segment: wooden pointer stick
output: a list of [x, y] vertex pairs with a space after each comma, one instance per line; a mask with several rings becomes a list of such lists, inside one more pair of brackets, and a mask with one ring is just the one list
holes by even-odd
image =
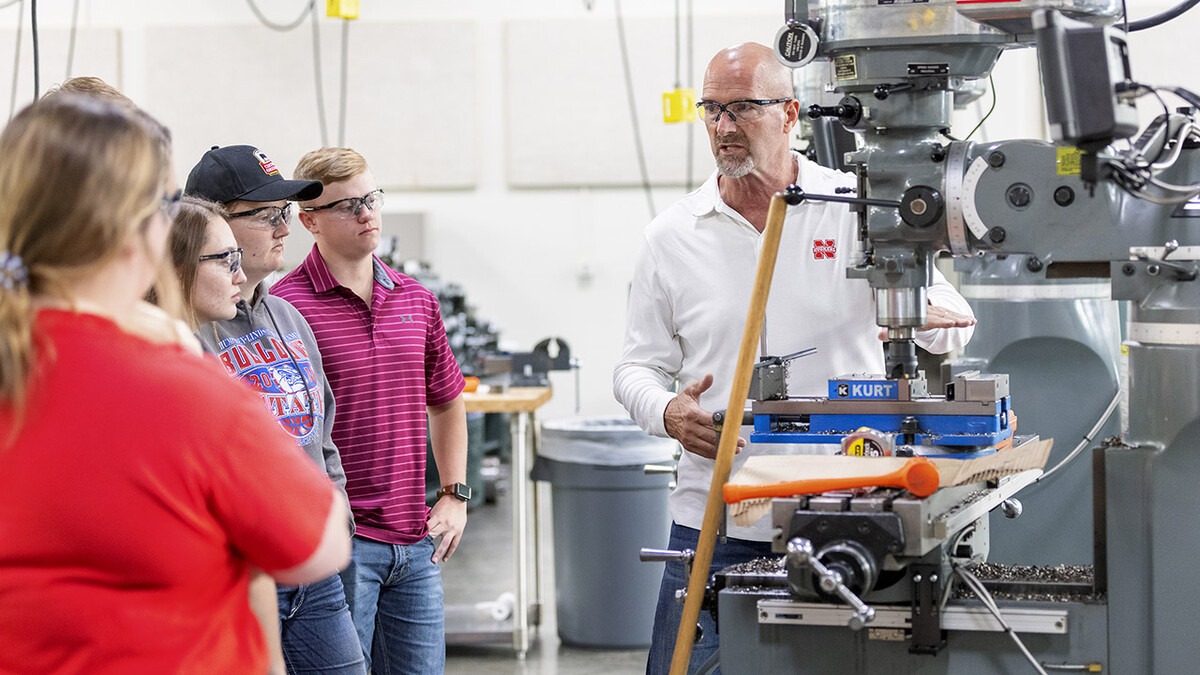
[[[717, 532], [724, 509], [722, 490], [729, 477], [740, 430], [740, 424], [725, 424], [722, 428], [715, 461], [712, 482], [708, 493], [705, 513], [694, 558], [670, 670], [670, 675], [686, 675], [695, 635], [695, 627], [700, 611], [713, 554]], [[728, 404], [725, 410], [737, 412], [744, 410], [756, 353], [757, 343], [762, 330], [767, 301], [787, 207], [784, 194], [776, 193], [770, 201], [763, 243]]]

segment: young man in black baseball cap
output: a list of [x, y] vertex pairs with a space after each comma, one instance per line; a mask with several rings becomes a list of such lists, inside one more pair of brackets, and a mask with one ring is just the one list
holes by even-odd
[[251, 301], [260, 282], [283, 267], [284, 243], [289, 233], [294, 208], [289, 201], [304, 201], [314, 199], [322, 193], [322, 183], [315, 181], [296, 181], [284, 179], [272, 161], [260, 149], [247, 145], [232, 145], [210, 149], [191, 171], [186, 182], [185, 193], [223, 204], [230, 214], [228, 220], [240, 247], [244, 249], [242, 267], [248, 280], [241, 286], [243, 299]]
[[[209, 149], [188, 175], [185, 193], [220, 203], [229, 211], [228, 222], [243, 253], [241, 268], [246, 276], [235, 318], [202, 325], [197, 332], [204, 351], [216, 355], [228, 372], [258, 392], [285, 431], [289, 432], [314, 463], [321, 467], [345, 497], [346, 478], [333, 437], [334, 401], [313, 331], [299, 312], [287, 301], [267, 294], [266, 277], [283, 267], [284, 246], [294, 208], [290, 200], [312, 200], [322, 195], [322, 182], [286, 180], [262, 150], [244, 144]], [[289, 672], [334, 673], [365, 673], [365, 662], [345, 598], [340, 577], [336, 574], [306, 587], [279, 587], [274, 599], [251, 596], [261, 604], [273, 600], [278, 606], [283, 655]], [[353, 523], [349, 523], [347, 537], [353, 534]]]

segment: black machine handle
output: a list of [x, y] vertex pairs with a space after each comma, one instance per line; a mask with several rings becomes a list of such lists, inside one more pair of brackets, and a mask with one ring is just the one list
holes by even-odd
[[[712, 418], [714, 428], [718, 429], [722, 428], [727, 416], [727, 411], [721, 410], [713, 413]], [[752, 426], [754, 422], [754, 416], [752, 410], [743, 410], [740, 426]]]

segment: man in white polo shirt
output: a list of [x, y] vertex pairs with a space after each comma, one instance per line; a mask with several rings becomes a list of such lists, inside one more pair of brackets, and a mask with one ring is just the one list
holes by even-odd
[[[833, 194], [838, 187], [855, 187], [855, 177], [816, 165], [789, 149], [790, 132], [798, 120], [799, 104], [792, 96], [791, 75], [766, 46], [749, 43], [719, 51], [707, 67], [700, 104], [717, 167], [706, 183], [659, 215], [647, 228], [630, 295], [624, 351], [614, 371], [614, 394], [646, 432], [678, 439], [685, 451], [679, 462], [677, 486], [669, 499], [673, 521], [670, 549], [695, 549], [713, 472], [718, 435], [712, 424], [712, 411], [722, 408], [728, 400], [771, 196], [794, 183], [815, 194]], [[858, 372], [883, 372], [884, 362], [871, 289], [863, 280], [845, 277], [857, 240], [857, 221], [845, 204], [809, 202], [788, 209], [767, 309], [765, 354], [784, 355], [815, 346], [819, 354], [793, 366], [788, 388], [791, 395], [823, 395], [828, 378]], [[974, 318], [964, 298], [937, 272], [929, 292], [928, 324], [915, 334], [918, 345], [939, 354], [965, 345], [973, 331]], [[667, 673], [682, 610], [673, 593], [688, 584], [681, 563], [666, 563], [647, 672]], [[770, 554], [771, 532], [766, 518], [748, 529], [729, 524], [727, 543], [717, 543], [712, 570]], [[717, 635], [710, 616], [702, 612], [703, 637], [693, 648], [691, 668], [698, 669], [717, 649]], [[734, 459], [735, 472], [749, 455], [770, 453], [772, 448], [749, 445]]]

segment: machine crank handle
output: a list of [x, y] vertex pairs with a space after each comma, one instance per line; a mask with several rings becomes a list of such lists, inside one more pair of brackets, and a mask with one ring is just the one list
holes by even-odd
[[818, 351], [816, 347], [811, 347], [781, 356], [771, 356], [761, 357], [759, 362], [755, 364], [755, 368], [761, 368], [772, 365], [782, 365], [796, 359], [814, 354]]
[[692, 549], [677, 550], [665, 549], [641, 548], [640, 550], [639, 557], [642, 562], [653, 562], [682, 561], [689, 565], [695, 554]]
[[647, 464], [643, 466], [643, 474], [648, 476], [655, 475], [669, 474], [672, 478], [668, 483], [668, 488], [673, 491], [677, 485], [678, 476], [677, 473], [677, 466], [674, 464]]
[[789, 204], [796, 204], [805, 201], [817, 201], [847, 203], [853, 205], [899, 209], [902, 220], [914, 227], [921, 229], [931, 226], [943, 216], [945, 207], [944, 198], [938, 190], [924, 185], [916, 185], [906, 189], [899, 200], [893, 200], [833, 195], [824, 195], [807, 193], [797, 186], [793, 185], [788, 187], [785, 194]]
[[811, 541], [796, 536], [787, 543], [787, 554], [790, 560], [799, 565], [806, 565], [812, 569], [817, 576], [820, 588], [827, 593], [836, 594], [854, 610], [847, 624], [852, 630], [860, 630], [875, 618], [875, 610], [863, 602], [855, 593], [845, 586], [841, 574], [828, 568], [816, 558]]
[[660, 464], [647, 464], [642, 466], [644, 475], [676, 474], [676, 468], [674, 465]]
[[[722, 429], [727, 417], [727, 411], [721, 410], [713, 413], [712, 418], [713, 427], [718, 430]], [[752, 426], [754, 423], [754, 416], [752, 410], [743, 410], [740, 426]]]
[[808, 193], [796, 186], [789, 186], [787, 195], [799, 203], [805, 201], [812, 201], [833, 202], [891, 208], [901, 208], [901, 201], [832, 195], [825, 195]]
[[[678, 561], [684, 563], [684, 578], [690, 578], [693, 559], [695, 555], [695, 551], [691, 549], [678, 550], [664, 549], [642, 548], [639, 553], [640, 562], [669, 562]], [[676, 601], [682, 601], [686, 595], [686, 589], [679, 589], [676, 593]]]

